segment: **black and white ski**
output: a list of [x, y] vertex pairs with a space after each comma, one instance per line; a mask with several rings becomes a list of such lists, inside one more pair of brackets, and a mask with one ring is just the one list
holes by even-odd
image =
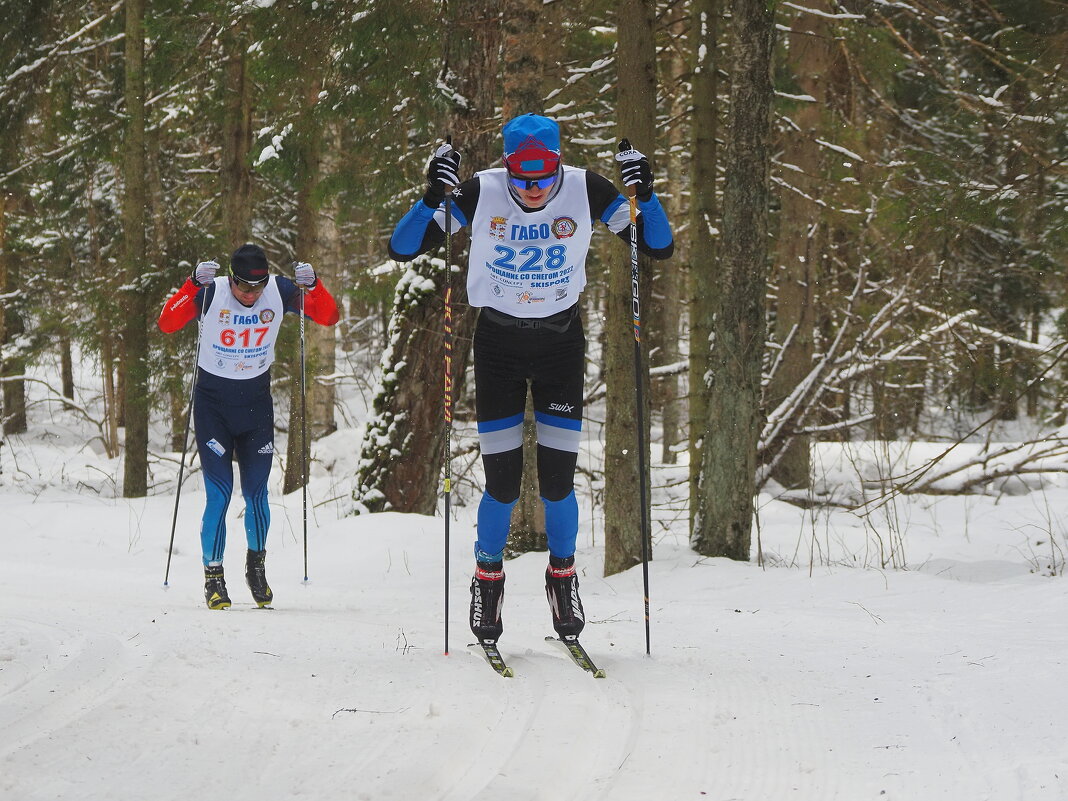
[[565, 648], [571, 658], [577, 666], [592, 674], [594, 678], [605, 678], [606, 674], [604, 670], [597, 667], [579, 641], [577, 635], [567, 635], [563, 637], [546, 636], [545, 641], [558, 643]]
[[[477, 645], [481, 647], [489, 664], [497, 673], [503, 677], [510, 678], [515, 676], [513, 669], [507, 665], [494, 640], [481, 640]], [[476, 644], [470, 644], [473, 648]]]

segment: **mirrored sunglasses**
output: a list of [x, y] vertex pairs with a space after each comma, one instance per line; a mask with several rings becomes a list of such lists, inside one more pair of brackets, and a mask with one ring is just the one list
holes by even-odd
[[510, 174], [509, 177], [511, 184], [520, 189], [530, 190], [535, 188], [542, 189], [548, 188], [554, 184], [558, 176], [557, 172], [550, 175], [536, 179], [530, 179], [517, 177]]
[[254, 292], [261, 291], [266, 287], [267, 276], [257, 282], [249, 282], [237, 277], [231, 273], [230, 277], [236, 288], [243, 292]]

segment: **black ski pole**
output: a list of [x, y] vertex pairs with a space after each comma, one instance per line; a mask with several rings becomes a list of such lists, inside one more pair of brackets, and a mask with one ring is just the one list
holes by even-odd
[[[449, 608], [451, 485], [452, 384], [452, 314], [451, 291], [451, 190], [446, 192], [444, 209], [445, 219], [445, 288], [444, 311], [444, 369], [445, 373], [444, 402], [445, 441], [444, 446], [444, 654], [449, 655]], [[451, 146], [451, 135], [447, 135], [445, 142]]]
[[197, 374], [199, 356], [203, 327], [203, 304], [204, 300], [202, 295], [200, 313], [198, 317], [198, 334], [195, 352], [189, 400], [187, 410], [183, 439], [183, 446], [177, 483], [176, 496], [172, 518], [172, 523], [165, 573], [164, 588], [168, 587], [169, 575], [177, 517], [184, 473], [184, 463], [186, 456]]
[[305, 292], [303, 287], [297, 287], [300, 294], [300, 375], [301, 397], [301, 441], [303, 540], [304, 574], [304, 582], [308, 582], [308, 544], [307, 521], [307, 485], [308, 481], [307, 466], [306, 396], [305, 326]]
[[[631, 290], [634, 344], [634, 366], [636, 393], [636, 421], [639, 481], [640, 519], [642, 554], [646, 649], [647, 655], [651, 653], [650, 634], [649, 543], [650, 536], [647, 523], [646, 472], [645, 460], [643, 378], [641, 341], [641, 320], [640, 307], [636, 187], [626, 187], [630, 208], [630, 222]], [[625, 138], [619, 142], [619, 152], [631, 150], [630, 142]]]

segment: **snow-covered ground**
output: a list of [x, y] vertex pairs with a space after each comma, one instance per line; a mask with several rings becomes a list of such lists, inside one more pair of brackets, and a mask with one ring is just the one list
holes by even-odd
[[[280, 469], [274, 475], [268, 571], [276, 598], [273, 610], [255, 610], [243, 581], [242, 503], [232, 503], [227, 567], [233, 609], [215, 613], [204, 606], [197, 530], [204, 498], [199, 473], [183, 487], [168, 588], [163, 586], [173, 506], [173, 460], [152, 466], [158, 493], [137, 501], [120, 498], [114, 485], [122, 467], [85, 444], [90, 434], [55, 409], [36, 412], [29, 434], [7, 438], [0, 452], [0, 796], [4, 801], [192, 799], [533, 800], [627, 801], [833, 799], [1060, 801], [1068, 798], [1068, 592], [1063, 575], [1068, 482], [1052, 475], [992, 496], [901, 496], [862, 517], [844, 510], [803, 509], [762, 495], [758, 532], [763, 564], [701, 558], [687, 547], [685, 515], [665, 502], [659, 512], [650, 574], [652, 656], [646, 656], [640, 567], [605, 580], [599, 527], [585, 499], [579, 557], [588, 624], [582, 640], [608, 677], [600, 681], [582, 672], [544, 637], [552, 631], [543, 589], [544, 554], [530, 554], [509, 562], [502, 648], [517, 677], [500, 679], [470, 647], [466, 622], [474, 508], [460, 504], [451, 527], [450, 654], [444, 655], [442, 518], [392, 514], [350, 517], [341, 514], [358, 433], [348, 428], [317, 444], [308, 530], [309, 582], [304, 583], [301, 494], [279, 497]], [[824, 472], [842, 482], [874, 465], [878, 450], [827, 448], [820, 453]], [[929, 452], [919, 448], [899, 458], [916, 464]], [[664, 468], [659, 478], [679, 481], [682, 468]]]

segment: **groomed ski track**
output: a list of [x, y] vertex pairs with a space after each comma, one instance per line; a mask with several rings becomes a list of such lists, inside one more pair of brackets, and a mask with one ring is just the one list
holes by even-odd
[[[599, 577], [599, 551], [580, 552], [582, 590], [590, 620], [582, 641], [608, 678], [596, 681], [543, 636], [551, 631], [543, 589], [544, 556], [535, 553], [510, 562], [501, 650], [516, 676], [502, 679], [467, 644], [467, 540], [461, 535], [453, 556], [451, 649], [442, 654], [440, 519], [380, 515], [323, 523], [311, 545], [311, 582], [302, 585], [301, 547], [292, 533], [277, 533], [267, 570], [276, 595], [275, 610], [254, 609], [242, 576], [243, 541], [232, 527], [227, 566], [232, 610], [211, 612], [203, 606], [199, 556], [189, 533], [174, 559], [169, 590], [162, 589], [169, 501], [151, 498], [139, 514], [147, 531], [134, 540], [109, 538], [119, 502], [85, 501], [79, 532], [51, 530], [38, 518], [34, 537], [8, 538], [0, 582], [0, 799], [90, 799], [317, 799], [476, 801], [647, 801], [659, 799], [1012, 799], [1024, 785], [1034, 801], [1063, 797], [1051, 768], [1061, 739], [1051, 736], [1050, 753], [992, 763], [974, 755], [1008, 746], [996, 732], [1027, 725], [1058, 726], [1039, 714], [1063, 679], [1063, 664], [1038, 665], [1013, 649], [1046, 637], [1052, 650], [1058, 625], [1048, 597], [1036, 592], [1034, 627], [998, 626], [998, 604], [929, 576], [854, 570], [821, 579], [785, 570], [771, 578], [754, 566], [719, 561], [699, 563], [683, 548], [661, 547], [652, 568], [653, 656], [645, 656], [640, 569], [608, 580]], [[927, 592], [947, 593], [945, 618], [935, 620], [911, 603], [918, 581]], [[1035, 705], [1004, 699], [1012, 675], [1026, 668]]]

